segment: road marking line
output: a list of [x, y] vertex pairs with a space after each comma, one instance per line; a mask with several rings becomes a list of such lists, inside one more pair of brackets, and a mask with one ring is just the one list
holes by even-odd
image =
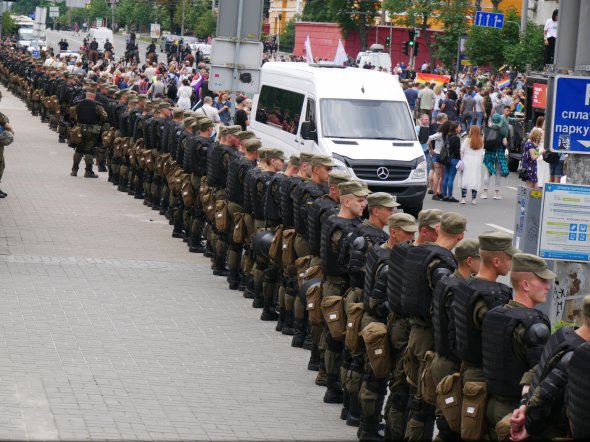
[[505, 186], [506, 188], [511, 189], [517, 191], [515, 190], [519, 190], [515, 187], [511, 186]]
[[514, 231], [491, 223], [484, 224], [493, 228], [510, 234], [514, 234]]

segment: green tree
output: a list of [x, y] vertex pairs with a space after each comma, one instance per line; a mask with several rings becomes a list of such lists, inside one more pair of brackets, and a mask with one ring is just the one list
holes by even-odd
[[11, 14], [8, 10], [3, 12], [2, 17], [2, 29], [1, 31], [2, 35], [9, 35], [13, 33], [14, 31], [15, 23], [13, 19], [11, 18]]
[[211, 10], [206, 10], [197, 20], [195, 30], [195, 34], [199, 37], [203, 38], [214, 35], [216, 30], [216, 26], [217, 18]]
[[505, 27], [502, 29], [489, 28], [480, 26], [473, 26], [470, 31], [466, 43], [466, 48], [467, 54], [473, 65], [485, 66], [489, 65], [496, 69], [508, 63], [505, 54], [505, 48], [519, 43], [519, 32], [517, 26], [511, 26], [511, 22], [515, 22], [519, 23], [519, 17], [514, 9], [510, 9], [506, 14], [505, 22]]
[[525, 70], [528, 63], [535, 70], [542, 70], [543, 65], [544, 38], [542, 25], [537, 25], [529, 21], [525, 32], [520, 38], [518, 44], [507, 45], [504, 50], [505, 59], [507, 64], [521, 72]]
[[307, 0], [307, 1], [303, 10], [302, 17], [302, 21], [321, 22], [332, 22], [336, 21], [336, 18], [334, 12], [331, 8], [327, 7], [325, 0]]
[[334, 19], [338, 24], [344, 35], [353, 30], [358, 30], [359, 34], [360, 44], [360, 49], [366, 49], [367, 35], [367, 23], [372, 23], [381, 8], [381, 3], [377, 1], [339, 0], [327, 0], [327, 6]]
[[439, 17], [442, 24], [444, 32], [436, 35], [434, 38], [434, 45], [435, 55], [447, 69], [452, 69], [456, 64], [459, 38], [467, 32], [467, 16], [471, 11], [471, 0], [448, 0], [442, 9]]
[[296, 16], [289, 20], [286, 24], [284, 29], [280, 36], [280, 48], [281, 52], [292, 52], [294, 47], [295, 39], [295, 24], [299, 16]]
[[[434, 0], [383, 0], [383, 8], [394, 15], [399, 14], [398, 18], [393, 19], [395, 23], [411, 28], [416, 28], [420, 29], [425, 41], [426, 48], [428, 52], [431, 63], [433, 58], [433, 47], [430, 34], [425, 31], [437, 21], [436, 14], [441, 6], [441, 2]], [[400, 14], [405, 13], [405, 15]]]

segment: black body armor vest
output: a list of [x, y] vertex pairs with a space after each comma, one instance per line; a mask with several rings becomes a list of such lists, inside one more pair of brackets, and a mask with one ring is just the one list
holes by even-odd
[[438, 283], [433, 292], [432, 307], [433, 305], [432, 317], [434, 337], [435, 349], [437, 353], [449, 359], [458, 360], [453, 350], [456, 346], [456, 339], [455, 326], [452, 306], [454, 291], [461, 280], [459, 276], [451, 275]]
[[[524, 374], [538, 363], [544, 346], [550, 335], [550, 324], [548, 318], [541, 312], [533, 308], [510, 308], [506, 306], [498, 306], [489, 311], [485, 316], [482, 328], [482, 345], [483, 369], [488, 392], [502, 396], [517, 398], [521, 397], [522, 388], [520, 382]], [[526, 330], [525, 334], [526, 346], [526, 360], [522, 360], [517, 357], [513, 343], [513, 336], [516, 328], [521, 323]]]
[[297, 186], [294, 192], [295, 201], [297, 202], [294, 208], [294, 227], [297, 233], [306, 237], [307, 237], [307, 231], [308, 211], [309, 207], [314, 200], [327, 193], [329, 188], [324, 184], [317, 184], [311, 181], [305, 181]]
[[[339, 265], [339, 257], [341, 249], [342, 240], [358, 225], [358, 219], [345, 219], [335, 215], [328, 218], [322, 226], [322, 230], [320, 246], [320, 253], [322, 270], [325, 276], [338, 276], [342, 277], [346, 275], [346, 269]], [[337, 230], [342, 230], [342, 236], [339, 244], [337, 250], [333, 250], [332, 243], [332, 236]]]
[[[387, 286], [388, 266], [390, 255], [390, 249], [375, 244], [367, 253], [366, 258], [363, 298], [363, 305], [364, 311], [381, 320], [387, 320], [387, 315], [384, 315], [385, 311], [380, 307], [387, 302]], [[371, 308], [371, 299], [373, 299], [373, 305]], [[379, 301], [377, 306], [375, 301]]]
[[282, 222], [280, 200], [280, 184], [288, 178], [284, 173], [273, 173], [268, 183], [264, 197], [264, 213], [267, 224], [272, 225], [277, 225]]
[[[237, 156], [237, 151], [232, 147], [227, 145], [217, 144], [209, 150], [207, 157], [207, 178], [209, 186], [216, 187], [225, 187], [227, 183], [228, 173], [228, 168], [233, 158]], [[224, 156], [228, 155], [227, 164], [224, 164]]]
[[[281, 210], [284, 228], [289, 229], [294, 227], [294, 190], [303, 180], [303, 178], [296, 176], [292, 176], [282, 182], [280, 190], [281, 198]], [[317, 256], [319, 256], [318, 252]]]
[[96, 125], [100, 123], [100, 119], [97, 112], [97, 108], [98, 104], [96, 102], [89, 100], [83, 100], [78, 104], [77, 113], [77, 119], [78, 123], [83, 124], [92, 125]]
[[[314, 201], [309, 208], [308, 215], [308, 239], [312, 255], [319, 257], [320, 255], [321, 231], [322, 225], [329, 216], [338, 213], [339, 204], [329, 197], [329, 195], [323, 195]], [[284, 186], [284, 181], [281, 185], [282, 189]], [[285, 218], [283, 213], [283, 223]], [[292, 205], [290, 205], [292, 211]]]
[[228, 171], [227, 186], [228, 197], [229, 201], [236, 203], [240, 205], [244, 205], [245, 190], [246, 186], [245, 183], [247, 171], [256, 166], [256, 161], [247, 158], [243, 156], [241, 156], [230, 163]]
[[482, 340], [481, 331], [476, 325], [473, 317], [475, 305], [479, 299], [483, 300], [489, 310], [497, 306], [506, 304], [512, 298], [512, 290], [507, 286], [501, 283], [472, 278], [460, 282], [454, 292], [453, 305], [453, 309], [455, 321], [456, 341], [455, 353], [462, 361], [475, 364], [482, 364]]
[[392, 249], [390, 255], [387, 288], [387, 297], [390, 310], [394, 313], [397, 318], [403, 317], [402, 311], [401, 296], [403, 287], [404, 263], [409, 250], [414, 246], [409, 242], [403, 242], [395, 245]]
[[401, 300], [402, 308], [402, 313], [406, 316], [415, 316], [427, 319], [430, 318], [432, 302], [432, 289], [427, 278], [428, 268], [434, 259], [441, 259], [440, 267], [449, 269], [449, 273], [454, 272], [457, 264], [454, 256], [451, 251], [434, 244], [422, 244], [409, 250], [405, 258]]

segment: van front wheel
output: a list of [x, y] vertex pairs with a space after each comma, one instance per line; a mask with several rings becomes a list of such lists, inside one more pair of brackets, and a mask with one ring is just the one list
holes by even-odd
[[404, 204], [403, 209], [404, 213], [407, 213], [413, 216], [417, 219], [418, 217], [419, 212], [422, 210], [423, 206], [422, 202], [419, 206], [405, 206]]

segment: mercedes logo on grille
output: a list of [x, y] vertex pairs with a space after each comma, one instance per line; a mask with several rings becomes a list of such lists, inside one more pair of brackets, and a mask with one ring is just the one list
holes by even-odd
[[379, 167], [376, 172], [377, 173], [377, 177], [382, 180], [386, 180], [389, 176], [390, 174], [389, 170], [385, 167]]

